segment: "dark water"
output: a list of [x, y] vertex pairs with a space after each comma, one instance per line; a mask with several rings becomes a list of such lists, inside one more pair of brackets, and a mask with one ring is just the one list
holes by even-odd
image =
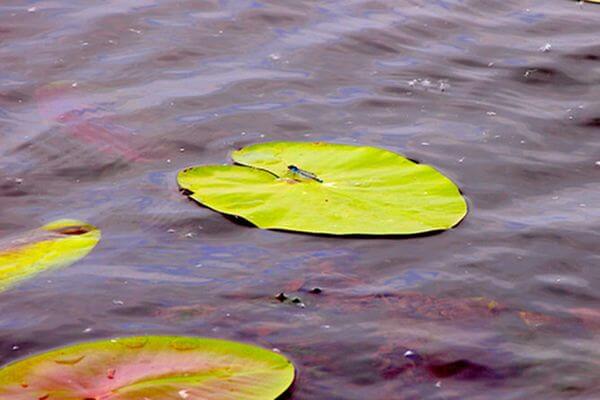
[[[0, 295], [0, 362], [89, 338], [150, 333], [197, 335], [239, 340], [278, 349], [291, 358], [299, 371], [292, 399], [591, 399], [600, 397], [599, 193], [600, 153], [600, 6], [564, 0], [310, 1], [213, 0], [3, 1], [0, 10], [0, 237], [20, 232], [62, 217], [81, 218], [102, 228], [103, 240], [88, 257], [69, 268], [42, 275]], [[408, 239], [338, 239], [260, 230], [237, 224], [190, 202], [176, 191], [176, 171], [188, 165], [228, 162], [228, 152], [246, 144], [269, 140], [317, 140], [380, 146], [433, 165], [458, 183], [470, 202], [470, 214], [458, 228], [438, 235]], [[303, 298], [306, 308], [278, 302], [273, 296], [282, 291]]]

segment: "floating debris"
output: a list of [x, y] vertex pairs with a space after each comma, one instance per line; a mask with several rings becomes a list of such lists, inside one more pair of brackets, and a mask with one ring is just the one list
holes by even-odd
[[403, 356], [407, 359], [411, 361], [416, 364], [420, 363], [423, 361], [423, 357], [416, 352], [412, 350], [409, 349], [404, 352]]
[[183, 389], [185, 390], [180, 390], [178, 393], [178, 394], [182, 399], [186, 399], [190, 396], [188, 392], [188, 390], [187, 390]]
[[297, 307], [305, 308], [305, 305], [300, 297], [296, 296], [291, 297], [286, 294], [287, 293], [281, 292], [274, 296], [276, 297], [274, 298], [283, 303], [293, 304], [299, 306]]
[[450, 88], [450, 83], [449, 85], [448, 80], [444, 79], [437, 80], [436, 85], [430, 80], [426, 78], [417, 78], [411, 80], [407, 82], [409, 87], [420, 87], [426, 89], [437, 88], [439, 91], [444, 92]]
[[285, 293], [281, 292], [274, 297], [281, 302], [287, 301], [288, 297]]

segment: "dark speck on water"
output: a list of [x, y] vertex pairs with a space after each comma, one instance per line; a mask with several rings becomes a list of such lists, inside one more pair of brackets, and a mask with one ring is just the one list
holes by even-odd
[[289, 296], [282, 292], [280, 292], [274, 297], [281, 302], [283, 302], [289, 299]]
[[[134, 0], [86, 1], [0, 1], [0, 241], [62, 217], [83, 220], [102, 229], [102, 239], [91, 254], [68, 268], [48, 271], [0, 294], [0, 366], [23, 356], [82, 341], [148, 333], [218, 337], [279, 349], [299, 370], [289, 399], [597, 399], [600, 370], [600, 287], [598, 247], [600, 240], [600, 107], [600, 4], [562, 0], [357, 0], [353, 1], [265, 0]], [[439, 234], [409, 238], [323, 237], [257, 229], [190, 202], [177, 190], [176, 172], [192, 165], [229, 165], [232, 150], [264, 141], [321, 141], [382, 147], [435, 167], [455, 182], [468, 197], [469, 213], [460, 226]], [[277, 298], [288, 303], [301, 292], [308, 308], [279, 305], [273, 298], [273, 288], [284, 291]], [[64, 230], [65, 235], [83, 235], [83, 227]]]

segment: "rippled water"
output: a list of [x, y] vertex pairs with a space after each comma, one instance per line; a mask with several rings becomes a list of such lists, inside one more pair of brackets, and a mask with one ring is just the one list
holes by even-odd
[[[600, 6], [564, 0], [485, 1], [481, 0], [315, 1], [210, 0], [4, 1], [0, 7], [0, 237], [15, 234], [61, 217], [81, 218], [102, 228], [104, 238], [90, 256], [67, 269], [46, 273], [0, 295], [0, 361], [5, 362], [50, 348], [95, 337], [156, 333], [220, 337], [281, 349], [299, 369], [291, 399], [593, 399], [600, 394], [599, 200], [600, 144]], [[261, 230], [238, 224], [192, 203], [178, 193], [174, 175], [188, 165], [228, 162], [228, 153], [245, 144], [269, 140], [317, 140], [380, 146], [435, 166], [459, 184], [470, 202], [470, 215], [455, 229], [438, 235], [405, 239], [327, 238]], [[306, 308], [279, 302], [273, 296], [282, 291], [303, 298]]]

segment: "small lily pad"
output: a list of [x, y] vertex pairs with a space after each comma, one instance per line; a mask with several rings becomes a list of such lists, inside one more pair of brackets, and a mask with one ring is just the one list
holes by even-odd
[[294, 368], [290, 361], [280, 354], [254, 346], [223, 340], [202, 338], [167, 336], [142, 336], [84, 343], [57, 349], [15, 362], [0, 369], [0, 398], [15, 400], [140, 400], [145, 399], [168, 400], [273, 400], [285, 392], [294, 381]]
[[272, 142], [252, 145], [234, 152], [232, 158], [238, 165], [212, 165], [187, 168], [179, 172], [177, 179], [180, 187], [194, 200], [221, 213], [241, 217], [261, 228], [339, 235], [355, 234], [378, 235], [407, 235], [448, 229], [459, 223], [466, 214], [467, 205], [457, 186], [433, 167], [414, 162], [398, 154], [380, 148], [324, 143], [284, 142]]
[[0, 244], [0, 291], [5, 290], [23, 279], [29, 278], [45, 270], [68, 266], [84, 257], [96, 246], [101, 236], [100, 230], [94, 226], [78, 220], [62, 219], [43, 226], [4, 243]]

